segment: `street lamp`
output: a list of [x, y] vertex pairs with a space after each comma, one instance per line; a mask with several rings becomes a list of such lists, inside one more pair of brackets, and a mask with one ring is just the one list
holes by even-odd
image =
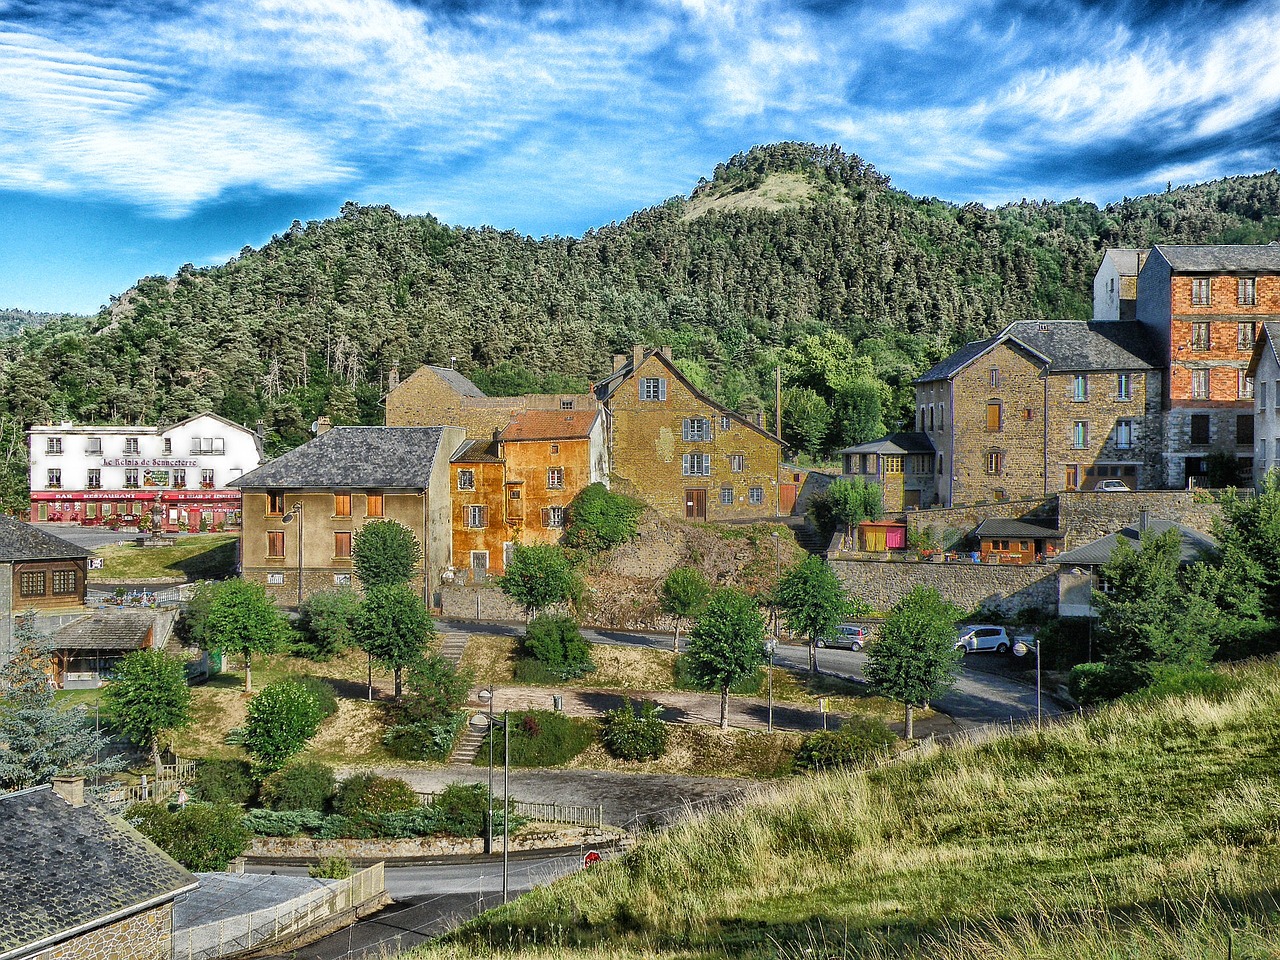
[[1012, 649], [1015, 656], [1022, 657], [1034, 651], [1036, 659], [1036, 693], [1037, 715], [1037, 730], [1040, 731], [1042, 722], [1041, 689], [1041, 659], [1038, 641], [1017, 640]]
[[297, 546], [298, 560], [298, 574], [297, 597], [298, 607], [300, 611], [303, 603], [303, 530], [302, 517], [303, 503], [299, 501], [294, 503], [289, 513], [282, 517], [282, 523], [287, 524], [292, 522], [296, 519], [298, 523], [298, 542]]
[[773, 731], [773, 683], [772, 676], [777, 642], [775, 638], [766, 642], [765, 647], [769, 658], [768, 677], [768, 723], [767, 732], [771, 734]]
[[486, 831], [486, 853], [492, 854], [493, 830], [493, 732], [495, 725], [500, 725], [504, 731], [503, 774], [504, 803], [503, 808], [504, 819], [503, 826], [503, 862], [502, 879], [503, 903], [507, 903], [509, 886], [509, 770], [509, 713], [505, 709], [501, 720], [496, 719], [493, 714], [494, 693], [492, 684], [478, 692], [478, 698], [487, 705], [486, 723], [488, 730], [489, 752], [488, 791], [488, 819]]

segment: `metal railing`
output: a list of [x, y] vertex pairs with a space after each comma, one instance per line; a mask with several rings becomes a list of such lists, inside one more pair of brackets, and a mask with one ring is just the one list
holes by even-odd
[[243, 953], [261, 945], [287, 937], [326, 922], [381, 895], [385, 890], [384, 864], [379, 862], [342, 880], [325, 881], [326, 886], [281, 904], [244, 914], [174, 931], [172, 957], [176, 960], [208, 960]]
[[[600, 828], [604, 826], [603, 805], [566, 805], [553, 802], [540, 802], [524, 801], [513, 799], [511, 803], [511, 812], [513, 816], [533, 821], [565, 825]], [[437, 792], [416, 792], [423, 805], [430, 805], [442, 795]], [[501, 797], [494, 796], [495, 810], [500, 811]]]

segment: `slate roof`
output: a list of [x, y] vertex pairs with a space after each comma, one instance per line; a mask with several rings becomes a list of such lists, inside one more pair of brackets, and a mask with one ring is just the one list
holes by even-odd
[[1112, 248], [1105, 251], [1103, 259], [1109, 259], [1115, 264], [1117, 272], [1120, 276], [1137, 276], [1140, 268], [1140, 259], [1145, 250], [1130, 248]]
[[502, 441], [525, 441], [575, 439], [588, 439], [602, 413], [597, 410], [583, 411], [531, 410], [516, 415], [499, 436]]
[[998, 337], [991, 337], [985, 339], [968, 343], [932, 367], [915, 380], [919, 383], [948, 379], [996, 344]]
[[47, 785], [0, 796], [0, 910], [0, 958], [27, 953], [28, 949], [44, 940], [58, 941], [75, 929], [119, 912], [127, 915], [148, 904], [163, 902], [195, 886], [197, 879], [120, 819], [109, 816], [89, 804], [73, 807]]
[[155, 625], [155, 613], [149, 610], [113, 609], [104, 609], [66, 625], [53, 633], [51, 643], [58, 649], [128, 650], [142, 649]]
[[[284, 488], [289, 489], [367, 487], [426, 489], [444, 429], [440, 427], [365, 427], [336, 427], [293, 450], [229, 483], [230, 487], [243, 489]], [[454, 451], [445, 451], [446, 457]]]
[[937, 451], [927, 434], [920, 432], [895, 432], [878, 439], [840, 450], [839, 454], [882, 453], [921, 454], [932, 454]]
[[1101, 370], [1150, 369], [1160, 365], [1156, 357], [1156, 346], [1147, 330], [1140, 323], [1129, 321], [1102, 321], [1088, 322], [1065, 320], [1024, 321], [1011, 324], [1001, 335], [1010, 336], [1050, 359], [1049, 369], [1055, 372]]
[[1274, 321], [1264, 321], [1262, 325], [1263, 329], [1255, 341], [1255, 348], [1249, 362], [1246, 372], [1246, 376], [1255, 376], [1264, 351], [1269, 350], [1275, 362], [1280, 366], [1280, 355], [1277, 351], [1277, 345], [1280, 341], [1280, 322]]
[[0, 562], [76, 559], [89, 557], [92, 553], [86, 549], [31, 525], [0, 514]]
[[1042, 525], [1019, 520], [993, 518], [982, 521], [974, 531], [974, 535], [980, 538], [1010, 539], [1061, 538], [1065, 535], [1062, 531]]
[[502, 463], [497, 453], [497, 442], [492, 440], [470, 440], [463, 444], [451, 458], [452, 463]]
[[451, 368], [426, 365], [426, 369], [430, 370], [442, 379], [449, 387], [462, 396], [477, 398], [482, 398], [486, 396], [474, 383], [457, 371]]
[[1255, 270], [1280, 272], [1280, 243], [1262, 245], [1168, 245], [1160, 244], [1156, 247], [1175, 272], [1251, 271]]
[[[1126, 527], [1118, 532], [1058, 555], [1053, 560], [1059, 564], [1088, 566], [1108, 563], [1121, 538], [1136, 550], [1140, 548], [1140, 531], [1135, 527]], [[1148, 531], [1157, 535], [1162, 534], [1171, 529], [1179, 529], [1181, 538], [1181, 559], [1183, 563], [1190, 563], [1200, 559], [1202, 555], [1215, 549], [1215, 542], [1205, 535], [1167, 520], [1150, 520], [1147, 526]]]

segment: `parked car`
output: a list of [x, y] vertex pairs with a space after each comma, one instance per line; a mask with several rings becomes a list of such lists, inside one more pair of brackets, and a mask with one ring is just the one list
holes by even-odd
[[1131, 492], [1131, 489], [1124, 481], [1116, 479], [1107, 479], [1099, 482], [1093, 487], [1093, 491], [1098, 492]]
[[848, 649], [855, 652], [863, 649], [868, 639], [868, 633], [863, 627], [851, 624], [841, 624], [836, 627], [834, 638], [827, 639], [819, 638], [816, 642], [817, 647], [827, 647]]
[[1012, 644], [1005, 628], [1001, 626], [985, 625], [972, 625], [961, 628], [955, 647], [966, 654], [976, 652], [993, 651], [1005, 655], [1010, 649]]

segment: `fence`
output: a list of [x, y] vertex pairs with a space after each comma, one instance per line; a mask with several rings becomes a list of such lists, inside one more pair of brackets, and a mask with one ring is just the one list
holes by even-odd
[[193, 779], [196, 765], [194, 760], [178, 758], [173, 765], [159, 765], [157, 776], [153, 780], [144, 774], [139, 784], [102, 783], [87, 787], [86, 792], [90, 800], [101, 806], [111, 809], [123, 808], [138, 802], [151, 801], [157, 802], [167, 799]]
[[326, 881], [326, 886], [282, 904], [234, 917], [174, 931], [172, 960], [207, 960], [246, 952], [256, 947], [300, 932], [332, 919], [375, 898], [385, 891], [384, 863], [379, 862], [340, 881]]
[[[565, 805], [552, 802], [538, 802], [511, 800], [510, 805], [512, 815], [534, 821], [575, 826], [600, 828], [604, 826], [603, 813], [603, 805], [592, 806], [584, 805]], [[441, 793], [431, 792], [418, 792], [417, 795], [423, 804], [430, 804], [440, 797]], [[495, 796], [494, 801], [495, 813], [501, 814], [501, 798]]]

